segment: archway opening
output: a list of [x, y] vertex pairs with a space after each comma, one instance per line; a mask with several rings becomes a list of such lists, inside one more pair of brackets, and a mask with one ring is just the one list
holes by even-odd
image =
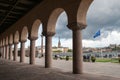
[[[54, 68], [58, 68], [65, 72], [70, 70], [71, 71], [72, 71], [72, 37], [71, 39], [72, 35], [72, 31], [71, 30], [67, 28], [68, 22], [67, 16], [66, 12], [62, 9], [59, 8], [55, 10], [51, 16], [53, 15], [57, 15], [53, 17], [52, 18], [52, 25], [53, 27], [50, 26], [50, 23], [49, 25], [52, 29], [53, 30], [55, 31], [52, 31], [56, 33], [54, 37], [53, 35], [53, 39], [52, 44], [53, 42], [52, 48], [53, 66]], [[69, 64], [69, 68], [70, 66], [70, 69], [68, 69], [68, 67]], [[69, 63], [70, 60], [71, 63], [70, 64]], [[63, 64], [68, 64], [68, 65], [65, 65]]]
[[[38, 41], [40, 41], [39, 37], [41, 36], [42, 30], [42, 24], [40, 20], [41, 19], [36, 19], [33, 23], [30, 29], [29, 39], [32, 41], [33, 39], [35, 42], [35, 44], [33, 45], [29, 45], [31, 46], [35, 46], [35, 53], [31, 53], [32, 54], [36, 54], [32, 57], [36, 59], [33, 60], [35, 60], [35, 64], [39, 64], [38, 60], [39, 62], [40, 60], [39, 59], [41, 55], [41, 49], [40, 42]], [[28, 51], [30, 52], [30, 50]], [[30, 56], [29, 55], [29, 57], [30, 57]]]
[[[29, 51], [28, 50], [30, 43], [30, 41], [28, 39], [28, 35], [29, 35], [27, 26], [26, 26], [24, 27], [23, 27], [20, 38], [21, 43], [20, 41], [20, 49], [19, 54], [20, 58], [20, 62], [23, 62], [28, 63], [29, 62], [29, 58], [26, 56], [29, 55]], [[20, 55], [21, 55], [21, 56], [20, 57]]]
[[39, 25], [38, 34], [38, 39], [36, 41], [36, 64], [41, 66], [45, 66], [45, 38], [42, 34], [43, 29], [43, 25], [41, 24]]
[[[20, 48], [20, 44], [19, 39], [20, 41], [20, 36], [19, 31], [16, 31], [14, 34], [14, 39], [13, 43], [14, 41], [14, 46], [13, 50], [14, 60], [16, 61], [20, 61], [19, 55], [18, 55]], [[16, 49], [16, 50], [15, 51], [15, 49]]]

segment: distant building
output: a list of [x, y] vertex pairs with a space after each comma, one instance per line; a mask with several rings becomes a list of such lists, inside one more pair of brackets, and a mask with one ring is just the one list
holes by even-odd
[[62, 47], [61, 46], [60, 38], [59, 36], [58, 44], [58, 48]]
[[116, 48], [116, 44], [110, 44], [109, 47], [112, 48]]
[[[64, 52], [64, 53], [68, 52], [69, 47], [68, 49], [68, 47], [63, 47], [62, 48], [60, 39], [59, 37], [58, 46], [59, 47], [52, 47], [52, 51], [55, 52]], [[35, 52], [35, 56], [38, 57], [38, 55], [44, 54], [43, 55], [45, 54], [45, 46], [41, 45], [43, 46], [37, 46], [35, 50], [37, 50]], [[29, 48], [25, 48], [25, 56], [29, 57], [30, 53], [30, 46], [27, 47]], [[20, 47], [18, 50], [18, 56], [20, 56]], [[42, 43], [43, 45], [43, 42]]]
[[58, 47], [52, 47], [52, 51], [55, 52], [64, 52], [64, 53], [68, 52], [68, 49], [70, 48], [66, 47], [62, 47], [61, 45], [60, 36], [58, 42]]

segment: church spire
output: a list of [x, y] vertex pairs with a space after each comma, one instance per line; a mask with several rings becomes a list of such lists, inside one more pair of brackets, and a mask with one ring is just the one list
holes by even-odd
[[59, 49], [61, 46], [60, 38], [59, 36], [58, 47]]

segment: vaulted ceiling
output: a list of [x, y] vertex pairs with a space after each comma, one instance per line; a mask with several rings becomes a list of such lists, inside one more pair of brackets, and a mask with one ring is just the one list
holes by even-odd
[[0, 35], [2, 33], [7, 29], [18, 20], [27, 13], [34, 7], [38, 4], [44, 0], [0, 0]]

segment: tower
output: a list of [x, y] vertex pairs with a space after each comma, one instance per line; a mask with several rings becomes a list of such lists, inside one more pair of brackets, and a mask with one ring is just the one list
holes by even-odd
[[60, 38], [59, 36], [58, 47], [59, 49], [61, 46]]

